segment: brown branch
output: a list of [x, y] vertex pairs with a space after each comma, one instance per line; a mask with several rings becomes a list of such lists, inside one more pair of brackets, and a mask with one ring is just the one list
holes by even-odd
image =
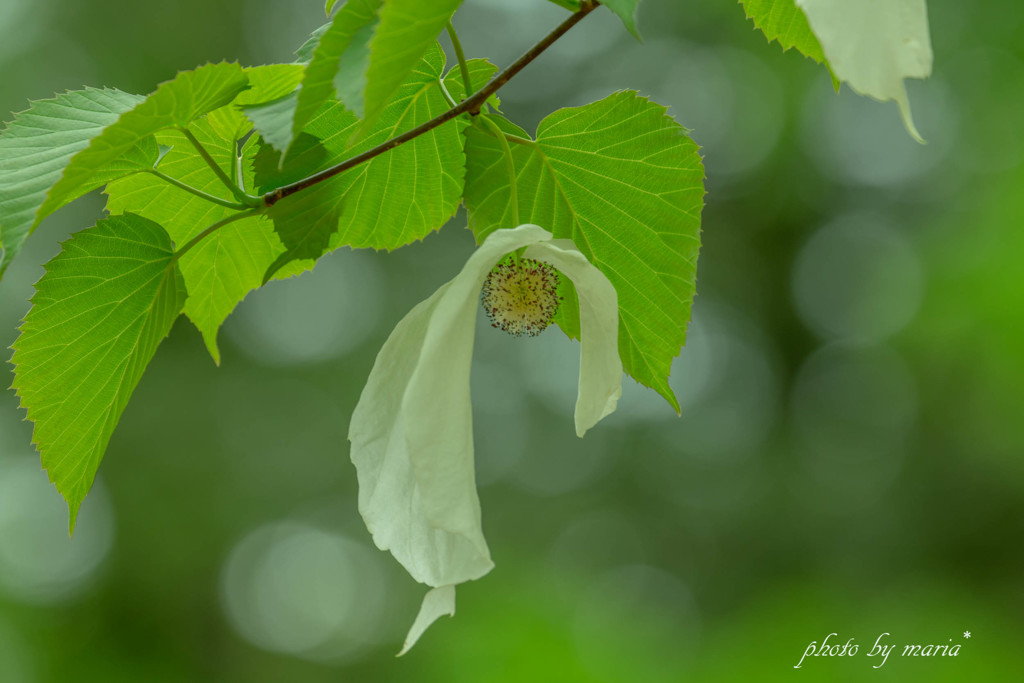
[[477, 115], [487, 100], [568, 31], [599, 6], [595, 0], [586, 0], [581, 8], [504, 70], [499, 73], [486, 85], [467, 99], [435, 118], [380, 145], [306, 178], [274, 190], [264, 195], [263, 200], [268, 207], [286, 197], [306, 189], [357, 166], [420, 136], [464, 114]]

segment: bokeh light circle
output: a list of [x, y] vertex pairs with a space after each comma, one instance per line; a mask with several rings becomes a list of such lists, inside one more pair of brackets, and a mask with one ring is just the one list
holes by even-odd
[[68, 538], [68, 506], [48, 480], [34, 456], [0, 458], [0, 588], [17, 601], [34, 604], [51, 604], [65, 602], [84, 592], [93, 582], [104, 558], [109, 554], [114, 538], [113, 508], [101, 479], [96, 480], [80, 509], [74, 537]]
[[883, 217], [875, 214], [855, 214], [842, 217], [816, 232], [802, 248], [793, 270], [792, 289], [796, 307], [803, 321], [822, 336], [828, 338], [883, 339], [901, 330], [913, 319], [921, 305], [925, 287], [924, 269], [914, 246]]
[[907, 81], [916, 125], [929, 144], [923, 146], [909, 136], [893, 102], [880, 103], [874, 99], [858, 95], [844, 87], [838, 95], [816, 83], [809, 89], [802, 116], [803, 147], [823, 172], [844, 183], [874, 187], [887, 188], [914, 181], [938, 166], [953, 150], [959, 126], [959, 114], [953, 94], [942, 78], [934, 77], [925, 84], [911, 79]]
[[232, 341], [257, 362], [272, 366], [292, 366], [318, 363], [343, 356], [356, 348], [373, 333], [379, 322], [385, 296], [385, 280], [373, 255], [364, 251], [341, 249], [320, 259], [314, 270], [286, 280], [273, 282], [250, 295], [227, 321], [225, 328]]
[[809, 502], [812, 506], [822, 505], [834, 510], [856, 510], [872, 504], [890, 487], [903, 465], [908, 438], [916, 420], [918, 403], [916, 381], [905, 361], [893, 350], [884, 346], [868, 346], [850, 343], [834, 343], [820, 349], [807, 359], [799, 371], [792, 392], [791, 404], [797, 451], [803, 465]]
[[279, 522], [256, 529], [241, 540], [232, 550], [222, 570], [221, 579], [222, 606], [232, 626], [247, 641], [265, 650], [293, 655], [308, 659], [337, 661], [355, 658], [369, 646], [378, 642], [381, 619], [387, 603], [385, 585], [380, 573], [378, 558], [362, 545], [337, 534], [296, 522]]

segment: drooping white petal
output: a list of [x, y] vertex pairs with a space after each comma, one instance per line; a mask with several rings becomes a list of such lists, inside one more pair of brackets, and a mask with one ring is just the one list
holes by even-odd
[[455, 586], [449, 585], [431, 589], [424, 598], [419, 612], [404, 642], [403, 648], [397, 656], [402, 656], [412, 648], [426, 629], [443, 615], [454, 616], [455, 612]]
[[545, 261], [554, 266], [573, 282], [578, 295], [581, 330], [581, 360], [575, 418], [576, 434], [581, 437], [600, 420], [615, 410], [622, 391], [621, 386], [623, 370], [618, 350], [618, 308], [616, 291], [606, 276], [586, 259], [573, 244], [571, 240], [553, 240], [536, 244], [528, 248], [524, 255], [529, 258]]
[[616, 292], [608, 280], [566, 240], [551, 241], [551, 233], [535, 225], [524, 225], [512, 230], [496, 230], [474, 253], [458, 275], [413, 309], [397, 326], [380, 351], [352, 418], [349, 434], [352, 460], [358, 471], [360, 512], [378, 547], [390, 551], [416, 580], [436, 588], [427, 595], [405, 643], [404, 654], [438, 616], [454, 613], [454, 585], [484, 576], [493, 566], [481, 526], [481, 512], [475, 484], [469, 378], [479, 297], [484, 280], [497, 262], [508, 253], [532, 245], [531, 257], [549, 262], [573, 280], [579, 294], [582, 345], [579, 396], [576, 409], [576, 428], [579, 436], [614, 409], [621, 392], [622, 369], [617, 350], [618, 321]]
[[836, 77], [848, 83], [856, 92], [882, 100], [896, 100], [906, 127], [914, 138], [923, 142], [914, 125], [904, 82], [904, 78], [927, 78], [931, 72], [933, 58], [930, 40], [925, 0], [795, 0], [805, 13]]
[[475, 484], [470, 395], [470, 368], [479, 295], [483, 281], [496, 262], [506, 254], [534, 242], [550, 239], [551, 234], [536, 225], [494, 232], [472, 255], [460, 273], [402, 319], [382, 348], [352, 417], [349, 434], [352, 460], [357, 469], [359, 485], [359, 509], [379, 549], [389, 550], [416, 580], [434, 587], [457, 584], [478, 578], [494, 567], [481, 528], [481, 512]]

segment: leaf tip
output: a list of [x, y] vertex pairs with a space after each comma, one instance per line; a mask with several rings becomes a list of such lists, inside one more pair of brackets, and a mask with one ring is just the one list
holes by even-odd
[[669, 386], [666, 380], [665, 387], [665, 391], [659, 390], [659, 393], [665, 398], [676, 413], [677, 417], [681, 417], [682, 412], [681, 407], [673, 390]]
[[216, 329], [211, 332], [204, 330], [202, 333], [204, 343], [212, 359], [217, 367], [220, 367], [221, 363], [221, 355], [219, 349]]
[[293, 259], [292, 255], [288, 252], [283, 253], [267, 268], [262, 279], [261, 287], [266, 285], [283, 267]]
[[66, 499], [69, 511], [69, 538], [72, 538], [76, 526], [78, 513], [80, 506], [80, 502], [77, 504], [73, 503], [70, 499]]

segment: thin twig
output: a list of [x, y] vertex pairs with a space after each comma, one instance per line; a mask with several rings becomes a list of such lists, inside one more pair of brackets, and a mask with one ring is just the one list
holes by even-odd
[[490, 97], [552, 45], [556, 41], [600, 5], [596, 2], [585, 2], [580, 10], [572, 15], [477, 92], [468, 97], [455, 107], [447, 110], [437, 117], [380, 145], [306, 178], [264, 194], [263, 201], [269, 207], [284, 198], [324, 181], [370, 160], [426, 133], [464, 114], [477, 115]]

